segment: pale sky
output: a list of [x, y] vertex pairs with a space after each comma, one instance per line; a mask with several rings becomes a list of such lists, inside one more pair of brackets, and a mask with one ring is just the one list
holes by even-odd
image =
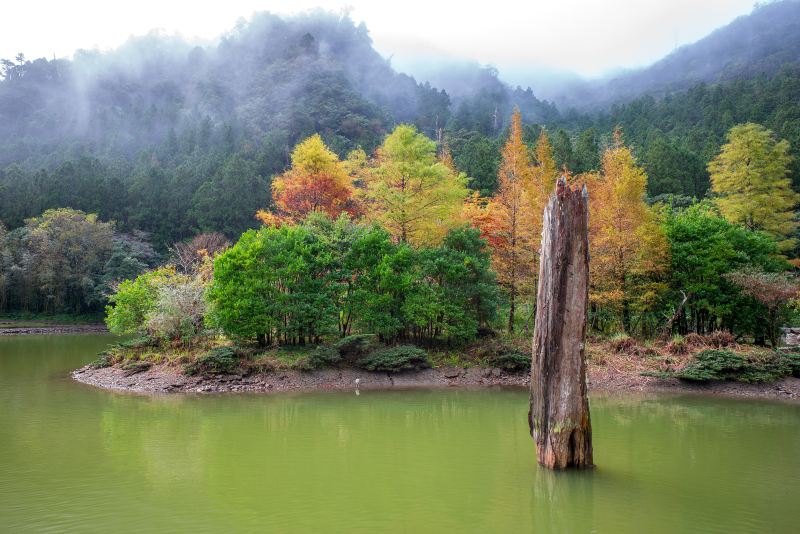
[[78, 48], [114, 49], [130, 37], [158, 29], [193, 40], [210, 40], [231, 29], [240, 17], [249, 18], [253, 12], [266, 10], [283, 15], [318, 7], [338, 12], [347, 7], [356, 22], [365, 21], [377, 49], [403, 71], [415, 61], [430, 59], [472, 59], [507, 71], [539, 68], [573, 71], [585, 76], [596, 76], [613, 69], [644, 66], [667, 54], [677, 45], [693, 42], [752, 9], [755, 0], [488, 0], [474, 1], [394, 0], [390, 2], [358, 0], [240, 0], [204, 1], [139, 0], [135, 1], [101, 0], [38, 1], [24, 0], [4, 4], [0, 29], [0, 58], [11, 58], [22, 51], [29, 60], [38, 57], [70, 57]]

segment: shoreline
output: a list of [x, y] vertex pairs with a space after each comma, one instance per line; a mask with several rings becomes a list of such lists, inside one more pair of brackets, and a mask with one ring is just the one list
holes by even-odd
[[0, 327], [0, 336], [25, 335], [43, 335], [93, 333], [109, 333], [106, 325], [102, 323], [84, 323], [82, 324], [59, 324], [47, 325], [25, 326], [7, 326]]
[[[495, 368], [473, 367], [444, 367], [394, 374], [347, 369], [328, 369], [313, 371], [286, 370], [242, 375], [186, 376], [178, 368], [161, 365], [133, 374], [118, 367], [93, 368], [88, 365], [71, 372], [72, 378], [81, 383], [113, 391], [146, 394], [262, 393], [324, 391], [352, 391], [356, 389], [355, 380], [359, 380], [358, 390], [378, 390], [456, 387], [460, 388], [511, 387], [528, 388], [530, 383], [529, 373], [513, 374]], [[608, 373], [603, 370], [589, 368], [589, 390], [596, 392], [664, 393], [705, 395], [738, 398], [781, 400], [800, 404], [800, 379], [789, 377], [775, 382], [754, 384], [735, 382], [688, 383], [677, 379], [663, 379], [630, 374]]]

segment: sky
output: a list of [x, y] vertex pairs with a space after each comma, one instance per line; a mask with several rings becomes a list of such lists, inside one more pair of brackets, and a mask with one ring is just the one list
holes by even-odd
[[361, 0], [225, 0], [218, 2], [159, 0], [76, 0], [48, 2], [29, 0], [9, 3], [2, 8], [4, 21], [0, 35], [0, 58], [11, 58], [21, 51], [30, 59], [41, 57], [71, 57], [75, 49], [113, 49], [130, 38], [156, 29], [199, 42], [210, 42], [233, 27], [240, 18], [248, 19], [256, 11], [290, 14], [318, 7], [337, 12], [347, 10], [356, 22], [366, 22], [376, 48], [401, 71], [413, 71], [421, 63], [438, 60], [467, 59], [493, 65], [505, 73], [534, 69], [574, 72], [589, 78], [618, 69], [644, 66], [670, 53], [675, 47], [695, 41], [753, 9], [754, 0], [494, 0], [471, 1], [395, 0], [390, 2]]

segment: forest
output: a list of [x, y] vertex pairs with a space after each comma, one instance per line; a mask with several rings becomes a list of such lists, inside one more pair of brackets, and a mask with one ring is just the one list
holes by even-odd
[[[81, 51], [71, 60], [2, 60], [0, 86], [0, 312], [95, 313], [125, 298], [125, 290], [148, 296], [149, 308], [119, 319], [119, 331], [142, 331], [150, 318], [168, 322], [169, 294], [193, 310], [177, 329], [200, 330], [211, 323], [231, 335], [261, 342], [312, 343], [321, 337], [365, 332], [428, 343], [462, 343], [494, 330], [530, 332], [535, 308], [534, 292], [542, 208], [560, 175], [590, 191], [592, 260], [591, 327], [598, 333], [622, 332], [645, 337], [723, 329], [759, 343], [776, 343], [777, 328], [793, 313], [791, 259], [798, 256], [796, 210], [800, 166], [800, 64], [790, 61], [758, 71], [577, 112], [537, 98], [530, 88], [508, 87], [493, 68], [473, 66], [466, 86], [442, 76], [446, 90], [398, 72], [373, 49], [367, 29], [344, 16], [318, 12], [289, 18], [263, 13], [237, 26], [215, 46], [202, 48], [156, 34], [132, 40], [112, 53]], [[239, 294], [242, 287], [257, 280], [260, 293]]]

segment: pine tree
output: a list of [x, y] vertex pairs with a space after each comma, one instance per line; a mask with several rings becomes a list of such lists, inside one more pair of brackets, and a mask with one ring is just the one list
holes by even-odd
[[789, 153], [789, 143], [784, 140], [778, 142], [771, 131], [757, 124], [748, 123], [734, 126], [729, 132], [726, 143], [714, 160], [709, 163], [708, 168], [711, 178], [713, 192], [718, 195], [717, 203], [723, 216], [732, 223], [741, 224], [749, 229], [763, 231], [773, 236], [778, 242], [781, 250], [790, 250], [796, 245], [796, 239], [789, 237], [799, 228], [793, 211], [799, 200], [798, 194], [792, 189], [789, 174], [789, 166], [792, 159]]

